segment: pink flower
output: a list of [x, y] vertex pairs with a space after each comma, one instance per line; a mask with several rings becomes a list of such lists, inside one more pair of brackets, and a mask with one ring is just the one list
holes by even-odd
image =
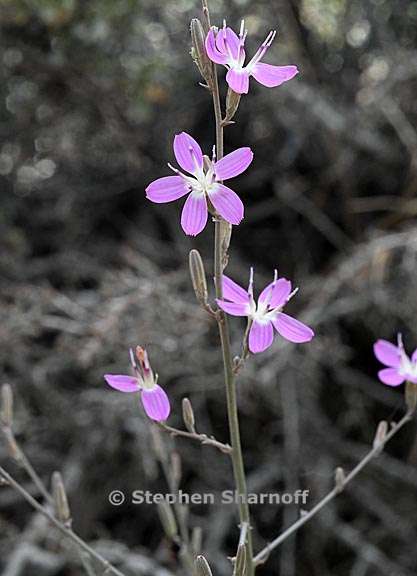
[[167, 394], [157, 383], [150, 365], [146, 351], [138, 346], [136, 349], [136, 355], [139, 362], [139, 368], [136, 363], [132, 349], [130, 352], [131, 362], [136, 376], [107, 374], [104, 377], [107, 383], [113, 388], [125, 393], [134, 392], [140, 392], [141, 400], [145, 411], [148, 417], [156, 421], [165, 421], [168, 417], [170, 413], [170, 403]]
[[149, 200], [158, 203], [166, 203], [180, 198], [189, 194], [182, 211], [181, 226], [186, 234], [194, 236], [200, 233], [206, 225], [208, 216], [208, 199], [218, 214], [231, 224], [238, 225], [243, 218], [244, 212], [243, 203], [235, 192], [220, 182], [234, 177], [245, 171], [252, 161], [254, 155], [249, 147], [239, 148], [215, 162], [214, 151], [212, 160], [204, 156], [198, 143], [187, 133], [183, 132], [175, 136], [173, 148], [176, 159], [179, 165], [188, 175], [168, 165], [177, 175], [160, 178], [152, 182], [146, 189], [146, 195]]
[[299, 289], [292, 291], [291, 282], [284, 278], [277, 278], [277, 271], [275, 271], [274, 281], [265, 287], [261, 293], [256, 304], [253, 295], [253, 269], [251, 269], [249, 286], [247, 291], [226, 276], [223, 276], [223, 299], [217, 299], [218, 306], [227, 313], [236, 316], [247, 316], [251, 322], [248, 345], [251, 352], [256, 353], [266, 350], [273, 343], [273, 328], [286, 339], [292, 342], [301, 343], [310, 341], [314, 335], [313, 330], [294, 318], [282, 312], [284, 306]]
[[417, 349], [412, 353], [411, 360], [406, 353], [403, 345], [401, 335], [398, 335], [398, 343], [395, 345], [385, 340], [380, 339], [374, 345], [374, 354], [379, 361], [387, 367], [378, 372], [379, 379], [385, 384], [391, 386], [397, 386], [406, 381], [417, 384]]
[[244, 28], [244, 21], [242, 21], [239, 37], [230, 27], [226, 27], [225, 21], [222, 30], [212, 27], [207, 36], [205, 44], [207, 53], [210, 59], [217, 64], [223, 65], [228, 69], [226, 80], [231, 89], [238, 94], [247, 94], [249, 89], [249, 77], [254, 77], [258, 82], [267, 87], [276, 87], [289, 80], [298, 74], [297, 66], [276, 66], [260, 62], [275, 38], [276, 31], [271, 31], [250, 61], [244, 65], [246, 55], [244, 48], [247, 32]]

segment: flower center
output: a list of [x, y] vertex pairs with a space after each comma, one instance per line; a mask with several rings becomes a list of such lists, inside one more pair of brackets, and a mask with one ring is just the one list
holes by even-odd
[[254, 320], [261, 323], [268, 322], [267, 314], [270, 312], [269, 305], [267, 301], [261, 302], [256, 303], [252, 296], [249, 303], [250, 309], [249, 316]]
[[412, 362], [408, 356], [404, 353], [401, 355], [401, 359], [399, 369], [399, 373], [404, 376], [410, 376], [414, 378], [417, 378], [417, 362]]
[[192, 177], [184, 176], [192, 187], [193, 192], [196, 192], [202, 194], [208, 193], [215, 182], [215, 176], [213, 162], [206, 156], [204, 156], [204, 161], [203, 168]]

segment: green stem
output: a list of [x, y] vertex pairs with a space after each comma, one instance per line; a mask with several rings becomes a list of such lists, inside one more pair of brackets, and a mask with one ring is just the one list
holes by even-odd
[[[253, 549], [250, 525], [250, 514], [247, 502], [247, 494], [246, 479], [241, 444], [236, 393], [236, 384], [227, 317], [220, 309], [216, 315], [219, 329], [223, 360], [227, 402], [227, 410], [231, 444], [234, 479], [238, 497], [238, 507], [241, 527], [246, 524], [249, 528], [247, 532], [247, 576], [254, 576], [255, 567], [253, 561]], [[222, 159], [224, 152], [223, 123], [216, 66], [213, 63], [213, 89], [212, 93], [216, 127], [216, 153], [217, 159]], [[216, 297], [222, 299], [223, 260], [222, 231], [222, 221], [216, 217], [215, 229], [214, 265]], [[209, 27], [210, 23], [207, 0], [203, 0], [203, 8]]]

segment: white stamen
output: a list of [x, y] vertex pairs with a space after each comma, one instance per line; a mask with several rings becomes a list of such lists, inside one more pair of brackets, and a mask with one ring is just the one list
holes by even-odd
[[286, 303], [288, 303], [293, 296], [299, 291], [299, 287], [296, 287], [289, 295], [286, 300]]
[[176, 168], [174, 167], [169, 163], [167, 163], [168, 167], [175, 173], [179, 175], [182, 175], [180, 171]]
[[251, 300], [253, 301], [253, 288], [254, 274], [254, 270], [252, 266], [250, 269], [250, 276], [248, 290], [248, 295], [249, 295]]
[[270, 31], [266, 38], [257, 51], [253, 57], [247, 65], [246, 68], [250, 68], [254, 66], [259, 62], [266, 52], [271, 45], [276, 35], [276, 30]]
[[132, 366], [136, 371], [137, 367], [136, 360], [135, 361], [134, 353], [132, 348], [130, 348], [129, 351], [130, 361]]
[[275, 286], [277, 281], [278, 275], [277, 269], [275, 269], [274, 272], [274, 277], [271, 288], [268, 292], [267, 297], [263, 305], [267, 311], [268, 307], [269, 309], [270, 302], [271, 302]]
[[398, 333], [397, 338], [398, 347], [400, 350], [404, 350], [403, 340], [402, 338], [402, 334], [400, 333]]

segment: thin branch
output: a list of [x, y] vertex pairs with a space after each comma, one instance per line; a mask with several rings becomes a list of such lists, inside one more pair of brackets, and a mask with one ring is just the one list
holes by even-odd
[[98, 562], [101, 565], [105, 572], [114, 576], [126, 576], [125, 574], [116, 568], [99, 553], [97, 552], [91, 547], [68, 527], [55, 518], [52, 513], [34, 498], [0, 465], [0, 478], [18, 493], [37, 511], [41, 514], [65, 536], [78, 546], [83, 551]]
[[[48, 490], [45, 484], [36, 471], [15, 437], [12, 427], [1, 423], [0, 429], [4, 436], [12, 459], [20, 466], [24, 469], [35, 485], [40, 493], [51, 508], [54, 509], [55, 505], [54, 498]], [[96, 576], [91, 565], [91, 557], [79, 549], [79, 554], [81, 562], [88, 576]], [[71, 521], [67, 524], [63, 524], [72, 534]], [[0, 473], [0, 478], [4, 478], [3, 477]], [[108, 568], [107, 564], [106, 563], [108, 573]]]
[[1, 430], [5, 438], [11, 456], [19, 466], [21, 466], [27, 473], [35, 485], [39, 492], [49, 505], [53, 505], [53, 500], [44, 483], [35, 470], [27, 457], [18, 443], [11, 427], [2, 425]]
[[226, 444], [216, 440], [213, 436], [210, 437], [205, 434], [195, 433], [177, 429], [161, 422], [157, 424], [161, 429], [167, 432], [173, 436], [178, 436], [191, 439], [201, 443], [203, 445], [207, 445], [215, 447], [223, 453], [228, 454], [232, 454], [232, 447], [228, 444]]
[[413, 411], [408, 411], [402, 419], [396, 424], [392, 428], [380, 442], [375, 442], [373, 447], [348, 475], [347, 475], [321, 500], [308, 512], [302, 516], [286, 530], [257, 554], [254, 558], [255, 564], [261, 564], [265, 562], [272, 551], [282, 544], [285, 540], [310, 520], [323, 508], [344, 490], [344, 489], [362, 470], [370, 461], [380, 454], [381, 450], [392, 437], [408, 422], [412, 419]]

